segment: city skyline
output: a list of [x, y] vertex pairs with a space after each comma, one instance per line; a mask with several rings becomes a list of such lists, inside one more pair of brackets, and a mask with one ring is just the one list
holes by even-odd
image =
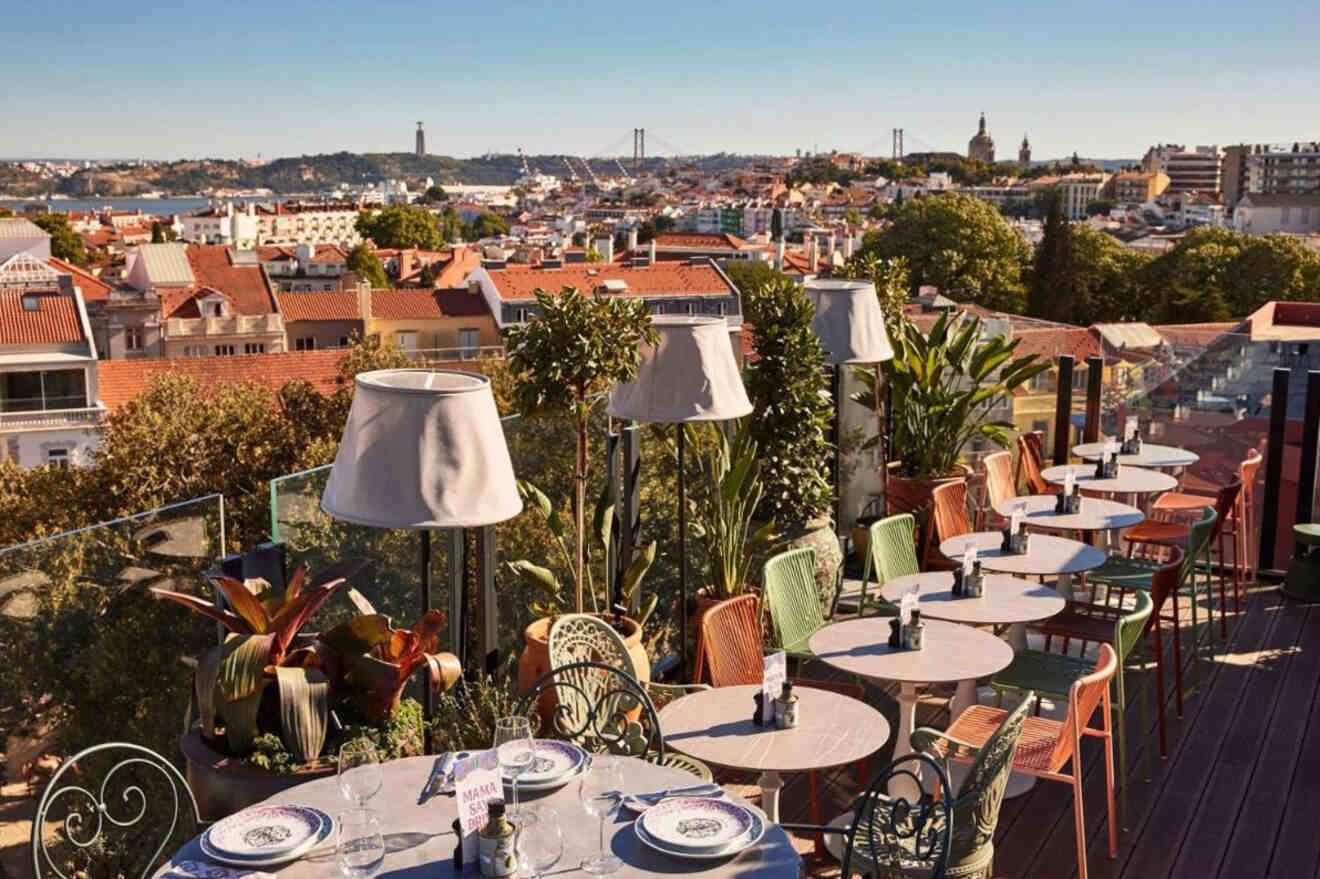
[[241, 0], [217, 17], [212, 7], [188, 1], [133, 9], [25, 7], [6, 13], [11, 33], [23, 33], [0, 58], [11, 99], [0, 141], [2, 156], [81, 158], [273, 157], [334, 152], [411, 152], [415, 120], [424, 119], [431, 153], [464, 157], [490, 152], [595, 156], [629, 154], [631, 128], [646, 127], [648, 155], [721, 152], [791, 154], [798, 149], [889, 155], [891, 128], [904, 127], [907, 150], [963, 152], [983, 110], [1000, 158], [1012, 158], [1025, 131], [1037, 157], [1137, 157], [1153, 142], [1196, 144], [1286, 141], [1314, 135], [1305, 128], [1320, 106], [1312, 91], [1278, 85], [1313, 81], [1320, 65], [1309, 46], [1320, 12], [1271, 0], [1253, 8], [1253, 30], [1244, 38], [1184, 0], [1154, 8], [1125, 2], [1110, 5], [1094, 27], [1078, 28], [1078, 16], [1095, 9], [1038, 2], [932, 13], [937, 18], [907, 25], [850, 0], [803, 18], [801, 8], [778, 2], [696, 6], [683, 0], [656, 10], [514, 4], [502, 19], [476, 9], [431, 10], [403, 1], [335, 12], [297, 0], [276, 11]]

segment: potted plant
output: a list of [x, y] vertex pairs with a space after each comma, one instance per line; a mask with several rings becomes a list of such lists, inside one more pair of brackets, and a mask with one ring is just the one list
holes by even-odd
[[188, 779], [203, 814], [214, 818], [241, 809], [302, 781], [335, 771], [331, 756], [343, 741], [361, 734], [374, 738], [389, 758], [421, 752], [423, 736], [420, 706], [400, 702], [403, 683], [422, 667], [428, 667], [432, 686], [441, 691], [453, 685], [462, 670], [453, 654], [436, 654], [436, 634], [444, 624], [444, 615], [432, 610], [411, 630], [396, 629], [380, 614], [362, 612], [320, 636], [300, 632], [312, 615], [346, 582], [342, 574], [358, 566], [353, 562], [324, 573], [307, 586], [307, 565], [300, 566], [280, 595], [264, 579], [239, 580], [211, 571], [206, 578], [230, 603], [226, 609], [194, 596], [153, 586], [151, 592], [219, 622], [228, 632], [223, 641], [199, 656], [194, 680], [199, 719], [180, 743], [188, 764]]
[[757, 514], [757, 520], [777, 522], [786, 547], [811, 546], [816, 554], [818, 591], [824, 608], [831, 606], [843, 556], [830, 519], [833, 491], [828, 478], [832, 451], [828, 436], [834, 412], [822, 345], [812, 328], [813, 307], [796, 284], [780, 274], [745, 289], [743, 305], [753, 341], [753, 357], [744, 370], [744, 384], [754, 408], [748, 419], [750, 437], [760, 450], [764, 491]]
[[709, 565], [707, 583], [695, 597], [694, 628], [698, 629], [705, 610], [716, 603], [743, 593], [751, 581], [749, 573], [753, 559], [762, 556], [774, 542], [774, 519], [756, 526], [754, 517], [764, 495], [757, 444], [751, 437], [749, 420], [740, 419], [731, 443], [723, 429], [712, 425], [713, 442], [710, 452], [699, 459], [705, 486], [703, 496], [689, 501], [692, 510], [689, 520], [691, 533], [705, 543]]
[[[921, 558], [929, 544], [928, 524], [932, 491], [941, 484], [965, 479], [968, 471], [962, 457], [966, 443], [978, 436], [1006, 449], [1011, 443], [1013, 422], [994, 417], [996, 408], [1010, 402], [1014, 390], [1050, 367], [1048, 363], [1036, 363], [1036, 355], [1013, 356], [1020, 342], [999, 334], [983, 339], [981, 319], [943, 313], [926, 334], [906, 316], [893, 336], [894, 358], [882, 365], [892, 398], [892, 433], [888, 441], [898, 462], [888, 477], [887, 514], [913, 512], [922, 526]], [[852, 395], [856, 402], [875, 410], [877, 402], [873, 389]]]

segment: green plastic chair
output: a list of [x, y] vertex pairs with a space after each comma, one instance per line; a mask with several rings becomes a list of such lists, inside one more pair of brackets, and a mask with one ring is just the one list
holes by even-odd
[[[1127, 611], [1101, 605], [1072, 605], [1067, 613], [1098, 622], [1112, 622], [1112, 644], [1118, 656], [1118, 666], [1113, 680], [1116, 697], [1111, 703], [1117, 724], [1117, 743], [1122, 791], [1121, 813], [1125, 823], [1127, 814], [1127, 777], [1125, 718], [1126, 699], [1124, 669], [1127, 658], [1138, 645], [1153, 607], [1153, 602], [1148, 592], [1134, 590], [1135, 606]], [[1030, 649], [1017, 651], [1011, 664], [993, 677], [990, 683], [1001, 699], [1005, 691], [1034, 691], [1039, 694], [1066, 701], [1073, 682], [1094, 671], [1094, 662], [1080, 657]], [[1149, 730], [1147, 700], [1148, 676], [1143, 676], [1143, 694], [1140, 700], [1141, 730]]]
[[[1200, 641], [1195, 635], [1199, 630], [1197, 607], [1197, 560], [1204, 554], [1206, 558], [1205, 589], [1208, 615], [1213, 601], [1213, 576], [1210, 568], [1209, 549], [1217, 516], [1213, 507], [1206, 507], [1202, 519], [1190, 526], [1179, 581], [1177, 594], [1187, 594], [1191, 599], [1191, 621], [1193, 633], [1193, 651], [1199, 653]], [[1150, 593], [1152, 573], [1160, 564], [1155, 560], [1112, 555], [1104, 564], [1086, 574], [1086, 582], [1107, 587], [1106, 604], [1116, 588], [1121, 600], [1128, 590]], [[1207, 644], [1212, 661], [1214, 657], [1214, 628], [1211, 614]], [[1189, 668], [1189, 677], [1196, 677], [1196, 662]]]
[[842, 597], [836, 604], [855, 605], [859, 616], [865, 615], [868, 606], [873, 607], [879, 616], [897, 616], [898, 608], [879, 594], [878, 587], [874, 596], [868, 592], [872, 568], [875, 570], [877, 587], [897, 577], [919, 573], [920, 569], [915, 546], [916, 521], [912, 514], [904, 513], [880, 519], [868, 527], [868, 550], [865, 557], [860, 591]]
[[[1019, 704], [1003, 721], [988, 741], [978, 751], [951, 805], [953, 826], [947, 877], [990, 877], [994, 852], [994, 836], [1013, 761], [1032, 699], [1033, 693], [1026, 693]], [[938, 761], [948, 774], [948, 748], [952, 746], [939, 731], [920, 727], [911, 734], [910, 741], [914, 751], [927, 754]]]
[[814, 552], [810, 547], [801, 547], [775, 555], [765, 562], [763, 575], [764, 599], [769, 609], [776, 648], [784, 650], [791, 658], [800, 660], [814, 658], [808, 642], [812, 635], [826, 624], [816, 585], [816, 568]]

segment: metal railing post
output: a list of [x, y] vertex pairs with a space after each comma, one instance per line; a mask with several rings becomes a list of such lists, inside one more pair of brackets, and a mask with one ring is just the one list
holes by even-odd
[[1288, 392], [1291, 372], [1289, 368], [1276, 367], [1273, 374], [1270, 409], [1270, 424], [1268, 436], [1263, 506], [1262, 510], [1258, 570], [1274, 570], [1280, 500], [1280, 482], [1282, 477], [1285, 431], [1288, 403]]
[[1073, 379], [1074, 359], [1071, 355], [1061, 355], [1058, 361], [1058, 376], [1056, 394], [1056, 412], [1054, 436], [1054, 450], [1053, 457], [1055, 465], [1067, 464], [1071, 434], [1072, 384]]

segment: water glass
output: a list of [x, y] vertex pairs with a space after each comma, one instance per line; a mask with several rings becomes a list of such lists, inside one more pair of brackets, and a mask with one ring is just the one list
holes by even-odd
[[596, 755], [591, 758], [588, 767], [579, 784], [579, 798], [586, 811], [599, 819], [599, 854], [584, 859], [580, 867], [586, 872], [598, 875], [611, 874], [621, 869], [622, 863], [619, 857], [607, 853], [605, 838], [606, 819], [614, 814], [620, 805], [623, 793], [623, 773], [618, 761], [608, 756]]
[[336, 846], [336, 860], [342, 874], [353, 879], [369, 879], [382, 865], [385, 855], [385, 846], [378, 815], [372, 811], [363, 809], [350, 811], [340, 815], [338, 820]]
[[501, 768], [505, 774], [512, 779], [512, 800], [511, 807], [507, 814], [510, 820], [516, 823], [519, 812], [519, 794], [518, 783], [520, 775], [533, 766], [535, 758], [535, 749], [529, 718], [512, 716], [498, 718], [496, 722], [493, 746], [496, 750]]
[[341, 792], [348, 801], [360, 808], [364, 808], [369, 800], [381, 789], [383, 778], [379, 757], [375, 748], [369, 740], [361, 738], [346, 742], [340, 749], [338, 763], [338, 780]]
[[558, 812], [547, 806], [523, 808], [519, 813], [517, 848], [521, 869], [535, 879], [540, 879], [544, 872], [555, 866], [563, 856], [564, 848], [563, 831]]

